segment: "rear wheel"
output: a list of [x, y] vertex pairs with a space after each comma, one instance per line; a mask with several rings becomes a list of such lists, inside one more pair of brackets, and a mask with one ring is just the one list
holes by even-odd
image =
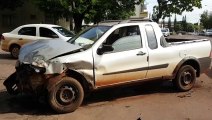
[[18, 58], [19, 53], [20, 49], [20, 46], [16, 45], [12, 45], [14, 46], [11, 46], [10, 51], [13, 58]]
[[52, 108], [59, 113], [63, 113], [72, 112], [76, 110], [81, 104], [83, 100], [84, 96], [84, 92], [82, 87], [80, 83], [76, 80], [74, 78], [66, 77], [65, 78], [56, 84], [53, 88], [49, 93], [49, 102]]
[[186, 66], [182, 66], [179, 70], [176, 77], [173, 81], [174, 84], [177, 89], [181, 91], [187, 91], [191, 89], [192, 89], [193, 85], [194, 86], [196, 79], [196, 73], [195, 69], [192, 66], [188, 65], [184, 65]]

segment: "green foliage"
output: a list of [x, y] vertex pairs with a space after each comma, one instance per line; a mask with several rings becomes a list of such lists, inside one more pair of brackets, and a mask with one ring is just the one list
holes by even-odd
[[195, 26], [195, 25], [191, 23], [187, 23], [187, 32], [193, 32], [198, 29], [198, 26]]
[[36, 2], [40, 8], [44, 11], [49, 14], [54, 14], [55, 17], [58, 18], [65, 16], [73, 17], [75, 24], [75, 31], [79, 31], [81, 27], [82, 22], [83, 18], [87, 23], [90, 22], [98, 23], [100, 21], [107, 19], [123, 19], [127, 18], [133, 14], [134, 14], [134, 5], [139, 3], [143, 1], [143, 0], [94, 0], [36, 0]]
[[209, 29], [212, 28], [212, 14], [208, 14], [208, 11], [204, 11], [201, 15], [200, 21], [203, 26], [205, 29]]
[[176, 32], [180, 31], [184, 30], [183, 29], [180, 23], [177, 23], [176, 26], [175, 30]]
[[6, 9], [14, 10], [18, 7], [22, 6], [24, 2], [23, 0], [0, 0], [0, 8], [1, 10]]
[[182, 18], [182, 22], [181, 23], [182, 29], [183, 31], [187, 31], [187, 25], [186, 16], [183, 16]]
[[193, 11], [193, 7], [196, 7], [201, 8], [201, 1], [203, 0], [156, 0], [158, 1], [158, 5], [153, 8], [153, 10], [155, 18], [154, 20], [157, 22], [158, 22], [160, 18], [164, 19], [166, 17], [170, 17], [170, 15], [174, 13], [177, 14], [182, 14], [182, 12], [187, 11]]

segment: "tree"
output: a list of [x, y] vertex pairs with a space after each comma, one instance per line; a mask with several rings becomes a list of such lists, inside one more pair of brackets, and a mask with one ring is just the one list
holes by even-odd
[[95, 23], [105, 19], [121, 19], [126, 18], [133, 14], [134, 9], [134, 5], [137, 4], [141, 3], [142, 0], [94, 0], [36, 0], [41, 9], [45, 11], [47, 13], [54, 14], [57, 16], [55, 17], [69, 16], [73, 17], [75, 25], [75, 30], [76, 32], [80, 31], [82, 25], [82, 21], [85, 20], [86, 22], [90, 22], [91, 21]]
[[186, 16], [183, 16], [182, 19], [181, 23], [182, 29], [183, 31], [187, 31], [187, 25]]
[[177, 29], [177, 19], [175, 14], [174, 25], [174, 30], [176, 33]]
[[157, 6], [154, 6], [153, 11], [155, 11], [155, 19], [154, 19], [157, 23], [161, 17], [163, 19], [166, 17], [170, 17], [170, 15], [174, 13], [177, 14], [182, 14], [182, 12], [187, 11], [192, 11], [194, 6], [195, 7], [201, 8], [201, 1], [203, 0], [157, 0], [158, 4]]
[[22, 6], [24, 2], [23, 0], [0, 0], [0, 9], [2, 10], [6, 9], [15, 10], [15, 8]]
[[200, 21], [201, 23], [205, 29], [208, 29], [212, 28], [212, 14], [210, 14], [209, 16], [208, 11], [204, 11], [201, 15], [200, 17]]
[[171, 21], [171, 17], [169, 17], [168, 23], [168, 27], [171, 32], [172, 30]]
[[165, 21], [166, 20], [162, 19], [162, 24], [161, 25], [164, 29], [166, 26], [165, 25]]
[[191, 23], [187, 23], [187, 32], [194, 32], [195, 29], [198, 29], [196, 26]]
[[182, 31], [182, 27], [180, 23], [177, 23], [176, 26], [175, 30], [176, 32], [181, 31]]

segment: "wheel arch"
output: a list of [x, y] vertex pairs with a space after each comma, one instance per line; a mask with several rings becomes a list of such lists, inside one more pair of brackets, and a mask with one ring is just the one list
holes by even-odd
[[20, 48], [22, 47], [18, 44], [14, 43], [12, 43], [9, 47], [9, 51], [11, 52], [12, 47], [17, 46]]
[[83, 75], [76, 71], [70, 69], [66, 71], [66, 76], [75, 78], [82, 86], [85, 93], [87, 93], [93, 89], [93, 87], [86, 79]]
[[175, 78], [180, 68], [185, 65], [189, 65], [193, 67], [196, 71], [196, 76], [199, 77], [200, 75], [201, 67], [200, 69], [200, 64], [197, 58], [193, 57], [189, 57], [185, 58], [179, 62], [175, 69], [173, 73], [173, 77]]

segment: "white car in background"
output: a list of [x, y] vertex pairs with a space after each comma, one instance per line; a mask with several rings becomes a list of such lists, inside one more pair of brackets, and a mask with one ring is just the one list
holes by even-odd
[[212, 36], [212, 29], [208, 29], [207, 31], [206, 29], [205, 36]]
[[12, 57], [17, 58], [19, 54], [19, 49], [20, 51], [21, 46], [27, 43], [32, 42], [36, 40], [43, 39], [50, 39], [54, 38], [55, 39], [67, 41], [68, 40], [74, 36], [74, 33], [73, 33], [66, 29], [62, 27], [57, 25], [45, 24], [26, 24], [28, 25], [23, 25], [19, 27], [18, 27], [12, 31], [7, 33], [3, 33], [1, 37], [1, 49], [7, 52], [10, 52], [12, 56]]
[[170, 34], [169, 28], [161, 28], [161, 31], [165, 37], [168, 37]]

